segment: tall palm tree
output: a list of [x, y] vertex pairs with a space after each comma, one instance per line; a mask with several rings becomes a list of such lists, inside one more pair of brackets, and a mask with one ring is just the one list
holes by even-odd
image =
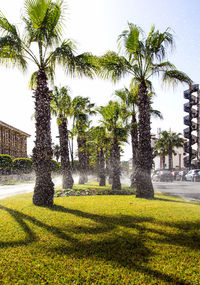
[[87, 132], [86, 132], [89, 127], [90, 123], [89, 116], [94, 114], [96, 113], [94, 109], [94, 104], [89, 101], [91, 100], [87, 97], [85, 97], [78, 96], [73, 99], [73, 119], [74, 117], [73, 125], [75, 129], [75, 133], [77, 136], [78, 153], [79, 167], [79, 184], [84, 184], [87, 180], [88, 161], [87, 150]]
[[25, 0], [24, 5], [24, 14], [22, 18], [25, 28], [21, 36], [16, 26], [10, 23], [2, 13], [0, 13], [0, 54], [1, 62], [6, 64], [10, 62], [14, 65], [18, 65], [25, 69], [29, 61], [35, 64], [36, 70], [32, 77], [32, 81], [36, 81], [34, 94], [35, 102], [36, 134], [35, 145], [33, 152], [34, 167], [36, 175], [36, 180], [33, 198], [33, 204], [40, 206], [49, 206], [53, 205], [54, 187], [51, 177], [51, 159], [52, 155], [50, 123], [50, 104], [51, 98], [48, 86], [48, 80], [53, 78], [56, 65], [59, 64], [63, 66], [67, 74], [74, 75], [74, 74], [92, 76], [92, 72], [94, 65], [92, 64], [93, 58], [90, 54], [86, 53], [75, 55], [75, 47], [70, 40], [66, 40], [62, 41], [64, 8], [62, 0]]
[[164, 131], [160, 133], [160, 137], [156, 142], [154, 148], [156, 150], [160, 151], [160, 153], [164, 156], [168, 155], [169, 163], [168, 161], [169, 170], [172, 170], [173, 168], [173, 157], [172, 159], [173, 154], [176, 155], [176, 152], [174, 148], [178, 148], [183, 147], [184, 143], [184, 139], [181, 137], [181, 133], [172, 132], [171, 129], [169, 132], [165, 131]]
[[68, 117], [72, 117], [72, 102], [71, 98], [69, 94], [70, 91], [68, 87], [63, 87], [59, 89], [59, 88], [55, 86], [52, 95], [51, 108], [52, 114], [56, 116], [57, 117], [57, 121], [59, 133], [60, 147], [61, 162], [62, 180], [62, 188], [64, 189], [68, 189], [66, 188], [72, 189], [74, 180], [73, 182], [69, 157], [69, 151], [68, 130]]
[[120, 190], [121, 188], [120, 176], [121, 174], [120, 159], [120, 143], [124, 141], [126, 141], [128, 130], [125, 124], [124, 115], [122, 107], [118, 102], [110, 101], [109, 102], [106, 106], [101, 106], [98, 110], [101, 115], [102, 115], [103, 119], [102, 121], [101, 121], [106, 128], [110, 136], [111, 142], [110, 141], [111, 146], [110, 153], [111, 158], [112, 180], [112, 190]]
[[139, 112], [138, 119], [138, 153], [136, 173], [136, 197], [149, 198], [154, 198], [154, 191], [151, 179], [151, 172], [153, 160], [152, 154], [151, 141], [150, 113], [151, 99], [148, 95], [149, 91], [148, 88], [151, 84], [150, 80], [155, 75], [162, 75], [163, 81], [175, 84], [179, 82], [185, 82], [191, 85], [191, 79], [186, 74], [175, 69], [175, 66], [168, 61], [165, 61], [167, 48], [174, 45], [173, 36], [168, 28], [162, 33], [155, 29], [155, 26], [152, 26], [147, 38], [141, 28], [134, 24], [130, 23], [128, 25], [128, 29], [122, 32], [118, 39], [119, 45], [122, 53], [122, 56], [114, 52], [110, 51], [100, 58], [100, 64], [102, 68], [102, 73], [105, 78], [110, 78], [115, 81], [128, 74], [132, 76], [139, 85], [138, 108]]

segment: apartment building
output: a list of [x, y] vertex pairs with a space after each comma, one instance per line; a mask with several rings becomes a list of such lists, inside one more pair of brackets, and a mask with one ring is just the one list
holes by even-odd
[[31, 136], [30, 135], [20, 130], [1, 121], [0, 122], [0, 154], [6, 154], [10, 155], [14, 158], [27, 157], [27, 138]]

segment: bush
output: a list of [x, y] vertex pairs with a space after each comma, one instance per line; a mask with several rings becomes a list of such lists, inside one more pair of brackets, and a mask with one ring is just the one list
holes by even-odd
[[26, 174], [31, 172], [33, 168], [32, 169], [33, 164], [32, 160], [28, 158], [17, 158], [13, 160], [13, 170], [19, 173], [26, 173]]
[[12, 157], [9, 155], [4, 154], [0, 154], [0, 169], [3, 170], [11, 170], [13, 166], [13, 164]]
[[58, 162], [56, 160], [52, 159], [51, 160], [51, 171], [54, 172], [58, 173], [60, 170], [60, 166]]

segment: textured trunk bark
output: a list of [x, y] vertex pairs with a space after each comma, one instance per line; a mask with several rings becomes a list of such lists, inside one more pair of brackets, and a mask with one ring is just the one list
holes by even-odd
[[141, 198], [154, 198], [154, 193], [153, 186], [151, 180], [151, 172], [153, 160], [152, 155], [150, 125], [150, 99], [148, 96], [147, 88], [144, 81], [140, 83], [139, 90], [139, 95], [138, 106], [139, 110], [138, 131], [138, 151], [137, 156], [136, 179], [136, 197]]
[[112, 177], [113, 181], [112, 182], [112, 190], [121, 190], [120, 173], [121, 175], [120, 158], [120, 148], [116, 139], [114, 139], [112, 146], [112, 165], [113, 174]]
[[86, 160], [87, 160], [85, 148], [86, 144], [86, 140], [87, 139], [78, 137], [77, 139], [78, 149], [79, 168], [79, 184], [85, 184], [88, 180], [87, 175], [86, 164]]
[[132, 115], [131, 126], [131, 136], [132, 154], [132, 169], [131, 182], [131, 186], [132, 188], [136, 187], [136, 184], [135, 179], [136, 181], [135, 175], [137, 162], [137, 158], [138, 140], [138, 135], [137, 122], [135, 114]]
[[98, 148], [97, 146], [96, 155], [96, 170], [97, 180], [99, 183], [100, 179], [100, 150], [99, 152]]
[[162, 168], [165, 169], [165, 155], [163, 155], [162, 160], [163, 158], [163, 163]]
[[33, 158], [34, 168], [36, 176], [36, 180], [34, 190], [33, 199], [33, 203], [38, 206], [53, 206], [54, 186], [51, 177], [51, 160], [53, 152], [51, 146], [51, 136], [50, 121], [51, 117], [50, 112], [50, 93], [47, 84], [47, 78], [44, 70], [40, 69], [37, 76], [37, 88], [35, 92], [35, 107], [36, 129], [36, 135], [35, 146], [33, 150]]
[[168, 157], [169, 161], [168, 159], [169, 165], [169, 170], [171, 170], [172, 172], [173, 166], [173, 162], [172, 155], [173, 157], [172, 148], [170, 144], [169, 146]]
[[72, 189], [74, 181], [72, 177], [71, 169], [70, 164], [69, 155], [68, 138], [67, 121], [63, 119], [58, 128], [59, 128], [60, 147], [61, 161], [62, 180], [62, 188], [65, 189]]
[[113, 151], [111, 147], [110, 151], [110, 155], [109, 159], [107, 163], [108, 175], [109, 176], [108, 180], [109, 184], [112, 184], [113, 180], [113, 167], [112, 169], [113, 163], [112, 164], [113, 157], [113, 153], [112, 153]]
[[103, 148], [101, 147], [99, 155], [99, 178], [100, 176], [99, 186], [106, 186], [106, 182], [105, 169], [105, 162]]

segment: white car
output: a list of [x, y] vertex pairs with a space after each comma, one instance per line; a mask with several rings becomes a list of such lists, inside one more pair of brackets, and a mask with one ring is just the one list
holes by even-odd
[[189, 171], [185, 176], [186, 180], [189, 181], [194, 181], [192, 182], [196, 181], [197, 175], [198, 177], [198, 172], [200, 172], [200, 169], [191, 169], [193, 170], [189, 170]]

